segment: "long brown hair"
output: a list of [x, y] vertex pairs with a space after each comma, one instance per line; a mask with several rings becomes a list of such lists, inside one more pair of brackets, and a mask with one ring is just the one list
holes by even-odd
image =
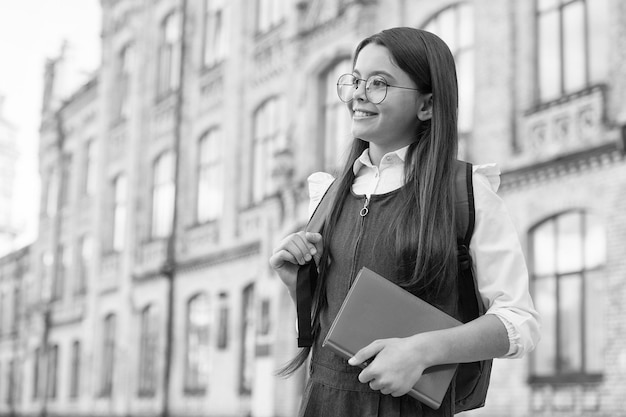
[[[354, 63], [362, 49], [369, 44], [378, 44], [387, 48], [398, 66], [411, 77], [422, 94], [433, 93], [432, 119], [420, 122], [416, 117], [416, 139], [408, 148], [404, 171], [406, 183], [401, 192], [401, 202], [395, 207], [396, 213], [392, 213], [389, 238], [394, 240], [403, 279], [401, 286], [433, 302], [449, 288], [457, 273], [454, 197], [454, 163], [457, 153], [457, 108], [458, 104], [456, 71], [453, 57], [447, 45], [437, 36], [429, 32], [412, 28], [402, 27], [385, 30], [361, 41], [355, 50]], [[368, 142], [355, 138], [339, 180], [337, 196], [327, 217], [324, 229], [325, 241], [332, 239], [346, 197], [350, 192], [354, 178], [353, 163], [368, 146]], [[319, 312], [326, 305], [325, 280], [328, 263], [328, 255], [325, 251], [320, 262], [319, 275], [312, 314], [314, 335], [319, 334]], [[289, 376], [307, 360], [311, 348], [305, 348], [278, 373]]]

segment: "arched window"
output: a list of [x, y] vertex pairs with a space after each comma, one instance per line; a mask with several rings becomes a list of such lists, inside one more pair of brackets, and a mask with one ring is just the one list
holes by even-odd
[[264, 198], [276, 192], [277, 184], [273, 176], [276, 165], [276, 155], [286, 147], [286, 116], [284, 99], [280, 97], [274, 97], [264, 102], [257, 110], [254, 115], [253, 128], [253, 148], [252, 191], [252, 203], [260, 203]]
[[124, 249], [127, 207], [127, 185], [126, 176], [120, 173], [113, 181], [113, 213], [112, 246], [113, 250], [118, 252]]
[[167, 237], [171, 233], [174, 208], [174, 196], [175, 192], [174, 173], [175, 168], [174, 153], [171, 151], [166, 151], [159, 156], [154, 163], [153, 172], [152, 212], [152, 238], [159, 238]]
[[203, 28], [204, 32], [203, 47], [203, 66], [210, 67], [222, 61], [228, 52], [228, 22], [226, 16], [226, 0], [204, 0], [204, 23]]
[[547, 378], [554, 379], [578, 377], [587, 378], [600, 375], [603, 369], [604, 327], [603, 314], [605, 277], [603, 268], [606, 258], [606, 238], [603, 225], [598, 217], [583, 210], [573, 210], [556, 216], [544, 221], [533, 228], [529, 233], [532, 292], [535, 305], [542, 318], [542, 340], [531, 357], [531, 376], [539, 380]]
[[608, 31], [611, 26], [609, 21], [608, 0], [536, 0], [536, 23], [537, 37], [536, 41], [538, 98], [540, 102], [557, 99], [563, 95], [575, 92], [596, 83], [603, 81], [608, 71], [609, 53]]
[[444, 40], [450, 49], [454, 57], [456, 65], [459, 94], [458, 128], [461, 141], [464, 135], [472, 132], [474, 114], [473, 110], [475, 81], [474, 76], [474, 9], [472, 5], [467, 3], [458, 3], [444, 9], [429, 19], [423, 27], [423, 29], [434, 33]]
[[156, 367], [159, 362], [157, 355], [158, 331], [158, 322], [155, 306], [149, 305], [141, 311], [140, 326], [140, 346], [139, 369], [139, 382], [138, 393], [140, 397], [152, 397], [156, 394], [157, 378]]
[[111, 397], [113, 389], [113, 376], [115, 363], [116, 319], [115, 314], [108, 314], [104, 320], [102, 344], [102, 358], [100, 380], [100, 397]]
[[321, 115], [323, 122], [324, 142], [323, 161], [324, 169], [331, 170], [339, 168], [346, 157], [353, 139], [351, 132], [351, 118], [345, 103], [341, 102], [337, 95], [337, 81], [340, 75], [352, 72], [352, 61], [347, 57], [338, 61], [322, 74], [320, 79], [322, 95], [321, 106]]
[[181, 30], [180, 17], [178, 13], [172, 11], [163, 21], [161, 25], [160, 34], [158, 56], [159, 54], [158, 69], [158, 75], [157, 90], [158, 96], [163, 96], [178, 88], [179, 80], [179, 71], [181, 55], [180, 51], [181, 45]]
[[197, 194], [197, 222], [202, 223], [218, 219], [221, 217], [223, 211], [224, 197], [223, 157], [222, 152], [222, 137], [220, 129], [212, 129], [203, 135], [198, 142], [198, 171]]
[[209, 368], [209, 340], [211, 319], [209, 297], [203, 293], [195, 296], [188, 301], [186, 318], [187, 320], [185, 370], [184, 390], [187, 395], [205, 395], [208, 386]]

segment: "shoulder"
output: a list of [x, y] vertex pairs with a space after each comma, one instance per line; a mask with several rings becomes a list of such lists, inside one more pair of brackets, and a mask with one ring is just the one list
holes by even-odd
[[474, 191], [481, 190], [497, 192], [500, 185], [500, 181], [501, 171], [498, 165], [494, 163], [490, 163], [491, 164], [474, 165], [472, 179]]
[[324, 172], [315, 172], [307, 178], [309, 193], [309, 208], [308, 212], [310, 217], [326, 192], [335, 179], [331, 174]]

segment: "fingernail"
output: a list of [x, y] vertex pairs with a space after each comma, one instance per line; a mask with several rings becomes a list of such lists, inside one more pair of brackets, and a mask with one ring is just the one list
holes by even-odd
[[310, 251], [311, 255], [315, 255], [317, 252], [315, 248], [312, 248]]
[[308, 261], [312, 259], [310, 258], [312, 258], [310, 254], [305, 254], [305, 260]]
[[348, 362], [350, 365], [354, 365], [356, 363], [356, 359], [353, 357], [349, 359]]

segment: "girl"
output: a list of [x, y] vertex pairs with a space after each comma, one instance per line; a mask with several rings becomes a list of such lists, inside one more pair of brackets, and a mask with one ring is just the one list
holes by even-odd
[[[495, 165], [475, 167], [473, 176], [476, 222], [470, 248], [479, 292], [487, 308], [487, 314], [459, 327], [402, 338], [378, 340], [364, 348], [348, 361], [320, 347], [358, 271], [364, 265], [452, 315], [457, 311], [456, 280], [457, 266], [454, 209], [454, 165], [457, 152], [457, 85], [453, 57], [443, 41], [429, 32], [410, 28], [392, 28], [366, 38], [356, 48], [352, 74], [341, 75], [338, 82], [338, 97], [346, 103], [352, 118], [353, 145], [347, 162], [338, 181], [338, 191], [327, 216], [323, 234], [299, 232], [286, 237], [275, 249], [270, 261], [295, 302], [297, 269], [313, 258], [318, 266], [321, 283], [316, 295], [313, 317], [314, 342], [312, 348], [310, 375], [300, 411], [300, 416], [447, 416], [455, 413], [451, 389], [438, 410], [432, 410], [406, 394], [428, 367], [439, 364], [470, 362], [499, 357], [520, 357], [533, 349], [539, 338], [538, 316], [528, 292], [528, 275], [516, 233], [501, 199], [494, 192], [499, 183], [499, 170]], [[313, 209], [333, 179], [328, 174], [316, 173], [308, 178]], [[310, 350], [304, 349], [284, 370], [291, 373], [306, 361]], [[365, 370], [357, 366], [367, 361]]]

